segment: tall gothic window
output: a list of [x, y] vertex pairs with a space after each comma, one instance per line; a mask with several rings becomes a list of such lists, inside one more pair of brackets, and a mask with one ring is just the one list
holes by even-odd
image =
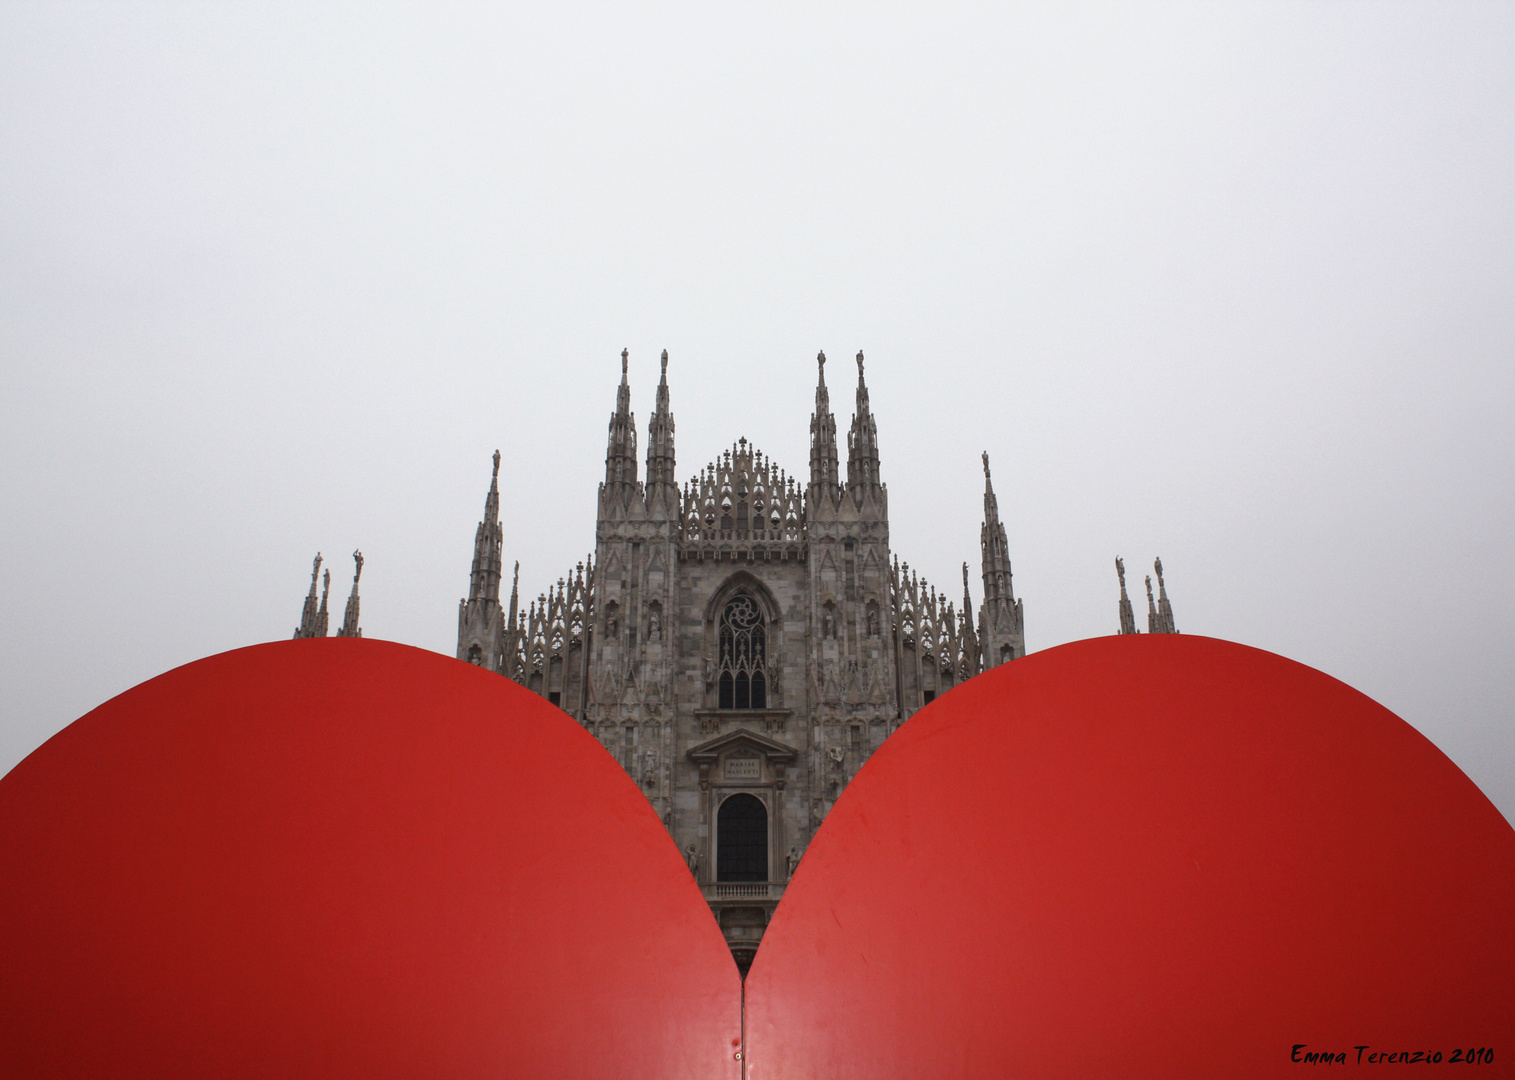
[[761, 611], [753, 597], [739, 593], [726, 604], [721, 616], [718, 635], [719, 656], [718, 707], [722, 709], [766, 709], [765, 648], [765, 634]]
[[768, 832], [767, 809], [759, 799], [748, 793], [738, 793], [725, 800], [717, 811], [717, 882], [764, 881], [768, 880]]

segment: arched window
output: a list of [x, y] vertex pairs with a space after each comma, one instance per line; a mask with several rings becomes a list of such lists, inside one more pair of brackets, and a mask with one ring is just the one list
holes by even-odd
[[764, 671], [766, 665], [765, 634], [761, 610], [754, 599], [745, 593], [739, 593], [727, 603], [721, 615], [718, 633], [719, 662], [718, 705], [720, 709], [766, 709], [766, 679]]
[[768, 880], [768, 833], [767, 810], [761, 800], [751, 794], [741, 793], [727, 798], [720, 806], [717, 816], [717, 882], [762, 882]]

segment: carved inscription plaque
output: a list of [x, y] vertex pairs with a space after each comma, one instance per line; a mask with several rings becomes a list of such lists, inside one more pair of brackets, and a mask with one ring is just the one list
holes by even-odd
[[760, 779], [760, 760], [752, 757], [732, 757], [725, 759], [723, 775], [726, 780], [747, 780], [754, 781]]

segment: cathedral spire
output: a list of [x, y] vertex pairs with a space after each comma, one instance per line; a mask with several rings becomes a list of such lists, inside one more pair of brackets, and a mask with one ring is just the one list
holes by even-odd
[[509, 604], [508, 621], [505, 628], [512, 633], [518, 629], [519, 571], [520, 565], [518, 559], [514, 565], [513, 580]]
[[674, 422], [669, 403], [669, 390], [667, 378], [668, 352], [664, 349], [661, 356], [661, 379], [657, 390], [656, 407], [649, 421], [649, 438], [646, 479], [649, 502], [658, 493], [669, 495], [676, 507], [678, 488], [675, 473]]
[[1138, 632], [1135, 625], [1133, 609], [1127, 593], [1123, 560], [1117, 556], [1115, 560], [1120, 589], [1119, 606], [1119, 635], [1134, 634]]
[[493, 456], [493, 471], [484, 511], [484, 516], [476, 530], [475, 549], [471, 573], [469, 600], [484, 600], [497, 603], [499, 598], [503, 538], [499, 515], [498, 478], [501, 456], [497, 449]]
[[1151, 575], [1146, 575], [1145, 582], [1148, 605], [1148, 633], [1159, 633], [1159, 616], [1154, 600]]
[[355, 561], [355, 571], [350, 594], [345, 609], [343, 622], [337, 633], [338, 637], [361, 637], [362, 633], [359, 623], [359, 602], [358, 585], [364, 561], [361, 551], [356, 549], [353, 554]]
[[825, 353], [820, 351], [817, 356], [819, 372], [815, 400], [815, 408], [811, 423], [810, 490], [812, 495], [822, 494], [834, 500], [839, 481], [838, 457], [835, 420], [830, 408], [829, 395], [824, 378]]
[[634, 417], [630, 410], [630, 394], [628, 378], [629, 351], [624, 348], [621, 355], [622, 365], [622, 379], [617, 392], [616, 408], [610, 420], [606, 467], [606, 487], [620, 484], [635, 485], [637, 480], [636, 437]]
[[879, 484], [879, 464], [876, 423], [871, 413], [868, 392], [864, 377], [864, 355], [861, 350], [857, 353], [858, 381], [856, 395], [856, 409], [848, 439], [848, 486], [856, 499], [861, 499], [865, 490]]
[[1022, 604], [1014, 598], [1012, 573], [1005, 527], [1000, 521], [996, 497], [993, 489], [988, 454], [984, 451], [982, 458], [985, 477], [984, 520], [981, 530], [982, 577], [985, 597], [980, 619], [980, 640], [986, 668], [1024, 655], [1023, 621]]
[[500, 452], [496, 450], [493, 456], [493, 469], [483, 517], [477, 527], [468, 598], [460, 601], [459, 618], [458, 658], [504, 674], [505, 643], [503, 619], [499, 599], [502, 564], [503, 532], [499, 517], [499, 501], [498, 479], [501, 460]]
[[981, 530], [982, 568], [986, 600], [1005, 598], [1013, 600], [1013, 590], [1006, 532], [999, 518], [996, 496], [993, 489], [988, 454], [983, 451], [982, 459], [986, 485], [984, 499], [984, 520]]
[[317, 635], [319, 612], [317, 588], [323, 556], [318, 552], [313, 560], [311, 581], [308, 593], [305, 599], [300, 622], [293, 634], [294, 639], [324, 636], [324, 632]]
[[961, 619], [961, 652], [967, 667], [966, 674], [971, 677], [979, 672], [979, 642], [973, 626], [971, 595], [969, 589], [969, 564], [965, 561], [962, 565], [962, 571], [964, 591]]
[[318, 611], [316, 616], [314, 637], [326, 637], [328, 633], [328, 622], [329, 618], [328, 603], [331, 576], [328, 568], [323, 573], [323, 587]]
[[[1159, 591], [1156, 615], [1157, 629], [1153, 632], [1168, 633], [1177, 633], [1173, 611], [1165, 587], [1162, 564], [1160, 557], [1155, 559], [1154, 566], [1158, 581]], [[1150, 595], [1150, 580], [1149, 582], [1149, 597]]]

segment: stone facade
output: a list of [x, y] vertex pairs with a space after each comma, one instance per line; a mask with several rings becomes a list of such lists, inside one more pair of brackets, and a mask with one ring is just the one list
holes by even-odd
[[623, 351], [622, 377], [611, 418], [593, 555], [521, 611], [517, 563], [509, 599], [502, 602], [503, 540], [498, 491], [499, 453], [476, 537], [468, 597], [460, 602], [457, 655], [541, 693], [594, 733], [645, 793], [688, 861], [744, 970], [802, 852], [848, 781], [891, 732], [934, 697], [990, 665], [1024, 656], [1023, 608], [1013, 591], [1007, 542], [984, 455], [985, 488], [981, 551], [983, 601], [972, 621], [966, 562], [961, 611], [900, 563], [889, 547], [888, 492], [881, 479], [878, 439], [859, 352], [855, 410], [848, 435], [846, 480], [840, 476], [837, 432], [820, 354], [807, 484], [802, 485], [741, 437], [681, 487], [676, 478], [666, 351], [648, 434], [645, 478], [638, 478], [637, 436]]

